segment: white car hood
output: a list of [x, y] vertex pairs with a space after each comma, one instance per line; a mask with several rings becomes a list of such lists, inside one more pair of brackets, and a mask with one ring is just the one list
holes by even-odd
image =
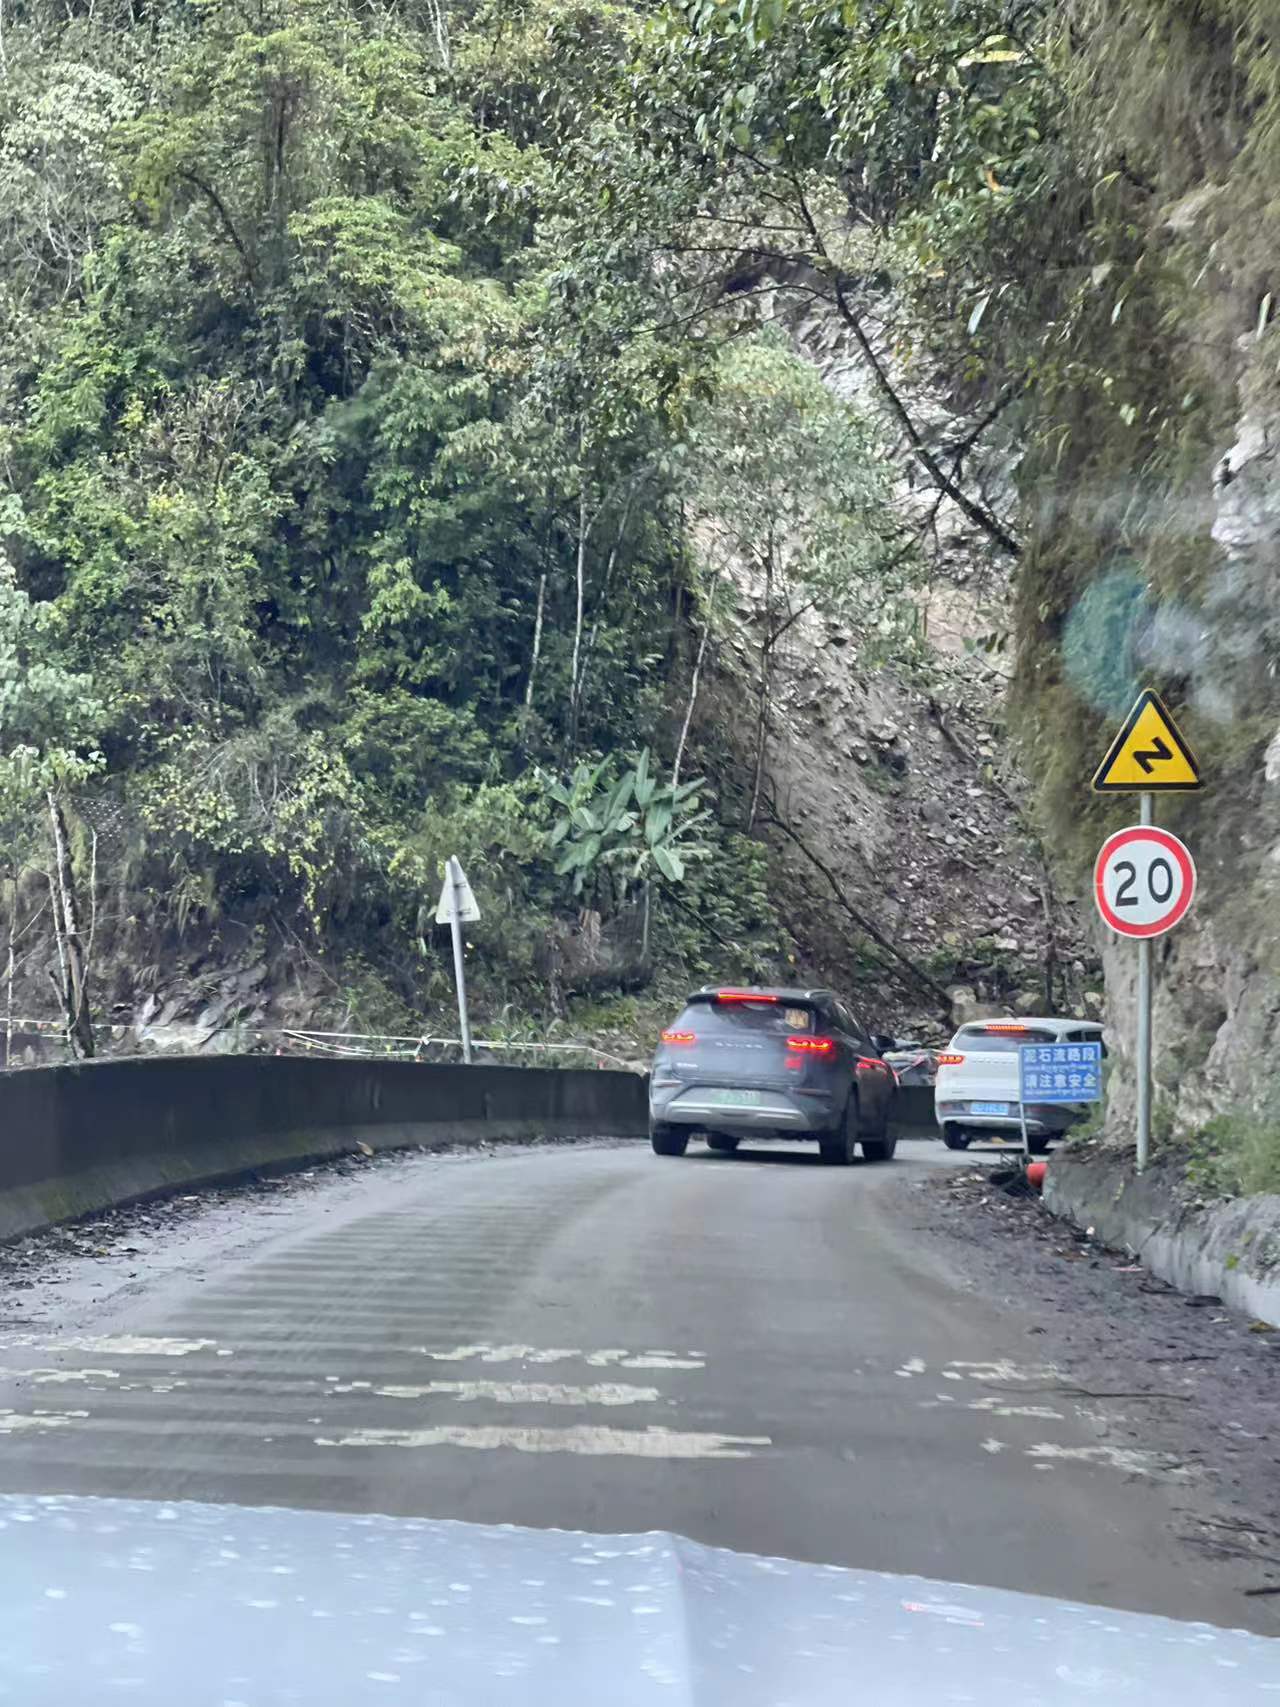
[[666, 1535], [602, 1536], [399, 1518], [199, 1504], [0, 1496], [0, 1583], [6, 1622], [0, 1653], [0, 1696], [26, 1707], [89, 1707], [115, 1700], [155, 1707], [408, 1707], [834, 1707], [972, 1703], [987, 1707], [1237, 1707], [1280, 1702], [1280, 1644], [1256, 1636], [990, 1590], [735, 1554]]

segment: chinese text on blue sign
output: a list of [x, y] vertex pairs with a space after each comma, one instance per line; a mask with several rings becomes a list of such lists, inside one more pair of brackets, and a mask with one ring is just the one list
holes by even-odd
[[1020, 1096], [1023, 1104], [1076, 1104], [1101, 1100], [1101, 1043], [1094, 1042], [1048, 1045], [1023, 1045], [1020, 1049]]

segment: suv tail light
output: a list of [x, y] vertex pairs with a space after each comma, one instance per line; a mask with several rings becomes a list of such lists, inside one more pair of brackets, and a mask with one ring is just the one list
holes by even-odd
[[829, 1055], [834, 1053], [836, 1047], [834, 1039], [801, 1035], [792, 1035], [787, 1038], [786, 1046], [789, 1050], [822, 1055]]
[[666, 1030], [661, 1033], [661, 1040], [663, 1044], [685, 1046], [693, 1044], [696, 1040], [696, 1033], [687, 1031]]
[[752, 1003], [777, 1004], [779, 999], [776, 995], [748, 990], [720, 989], [714, 992], [713, 1000], [723, 1003], [743, 1002]]
[[962, 1064], [965, 1059], [964, 1053], [940, 1053], [937, 1057], [938, 1067]]

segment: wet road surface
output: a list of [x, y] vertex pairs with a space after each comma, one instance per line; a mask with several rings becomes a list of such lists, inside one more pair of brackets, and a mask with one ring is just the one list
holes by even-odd
[[1258, 1622], [1215, 1568], [1172, 1540], [1173, 1508], [1189, 1496], [1176, 1468], [1110, 1442], [1104, 1419], [1071, 1399], [1050, 1363], [1029, 1361], [1025, 1319], [965, 1288], [961, 1269], [915, 1237], [902, 1210], [902, 1176], [957, 1163], [936, 1144], [906, 1142], [894, 1164], [826, 1170], [809, 1151], [778, 1145], [715, 1158], [696, 1144], [684, 1159], [656, 1159], [643, 1144], [520, 1150], [485, 1156], [390, 1158], [357, 1177], [291, 1182], [264, 1198], [195, 1215], [106, 1262], [77, 1257], [27, 1292], [7, 1295], [0, 1327], [0, 1488], [311, 1506], [617, 1532], [662, 1528], [743, 1550], [1001, 1586], [1227, 1624]]

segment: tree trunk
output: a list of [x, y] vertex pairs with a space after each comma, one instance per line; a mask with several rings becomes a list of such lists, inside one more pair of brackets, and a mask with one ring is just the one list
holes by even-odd
[[524, 702], [526, 713], [531, 711], [542, 642], [547, 575], [544, 570], [539, 579], [531, 660]]
[[70, 1005], [65, 937], [60, 904], [54, 874], [46, 872], [55, 940], [59, 964], [59, 977], [55, 979], [51, 970], [48, 975], [65, 1018], [70, 1010]]
[[571, 669], [570, 704], [570, 748], [576, 747], [579, 681], [584, 613], [585, 581], [585, 559], [588, 530], [586, 511], [586, 492], [584, 487], [579, 500], [578, 537], [576, 559], [576, 607]]
[[1040, 887], [1045, 936], [1044, 959], [1043, 963], [1044, 1011], [1047, 1015], [1055, 1014], [1055, 995], [1057, 964], [1057, 949], [1054, 916], [1054, 897], [1046, 859], [1042, 856], [1042, 879]]
[[685, 712], [673, 764], [671, 782], [673, 790], [677, 787], [684, 754], [699, 689], [700, 676], [712, 627], [715, 597], [719, 587], [720, 571], [716, 573], [708, 598], [708, 603], [703, 630], [695, 660]]
[[15, 954], [16, 922], [18, 891], [16, 871], [11, 888], [11, 900], [7, 949], [6, 978], [5, 1056], [3, 1065], [7, 1068], [12, 1065], [13, 1008], [13, 991], [15, 975]]
[[755, 765], [752, 795], [745, 827], [748, 834], [753, 829], [758, 810], [762, 785], [769, 705], [772, 641], [772, 609], [774, 569], [773, 552], [771, 547], [766, 553], [765, 568], [765, 637], [761, 647], [760, 683], [757, 716]]
[[585, 696], [588, 673], [594, 656], [602, 611], [606, 609], [617, 559], [622, 544], [637, 488], [633, 488], [628, 495], [606, 565], [593, 624], [584, 649], [580, 675], [576, 687], [572, 723], [576, 735], [580, 707]]
[[84, 1058], [93, 1058], [94, 1042], [87, 987], [88, 968], [80, 933], [77, 899], [65, 820], [61, 805], [52, 789], [47, 794], [55, 860], [55, 929], [61, 923], [60, 935], [65, 969], [64, 1002], [68, 1044]]

